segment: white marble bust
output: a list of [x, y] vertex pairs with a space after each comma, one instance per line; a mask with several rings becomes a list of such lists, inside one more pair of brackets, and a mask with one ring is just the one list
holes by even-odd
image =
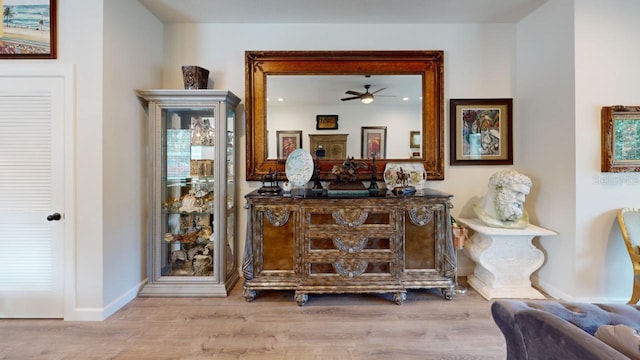
[[473, 205], [473, 209], [478, 218], [488, 226], [492, 227], [518, 229], [526, 228], [529, 224], [529, 218], [527, 213], [524, 209], [525, 196], [529, 194], [532, 183], [530, 178], [514, 170], [506, 170], [500, 172], [494, 173], [489, 180], [487, 193], [479, 203]]

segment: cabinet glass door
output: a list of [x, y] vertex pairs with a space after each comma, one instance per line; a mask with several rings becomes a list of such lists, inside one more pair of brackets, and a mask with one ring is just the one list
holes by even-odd
[[235, 109], [227, 109], [226, 148], [226, 160], [227, 176], [226, 180], [227, 192], [227, 210], [226, 239], [225, 245], [226, 249], [225, 260], [226, 272], [230, 277], [235, 266], [236, 255], [232, 250], [237, 248], [235, 242], [236, 219], [235, 216], [235, 195], [236, 191], [235, 174], [235, 130]]
[[161, 253], [160, 276], [182, 276], [209, 277], [214, 276], [215, 262], [215, 247], [216, 217], [214, 204], [216, 173], [215, 169], [216, 149], [216, 127], [215, 108], [190, 109], [167, 109], [163, 112], [162, 121], [163, 143], [162, 176], [161, 193], [162, 201], [161, 226], [164, 232], [163, 239], [158, 239], [163, 243], [160, 247]]

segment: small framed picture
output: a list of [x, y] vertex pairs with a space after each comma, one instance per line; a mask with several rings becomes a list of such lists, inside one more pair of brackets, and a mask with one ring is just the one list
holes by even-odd
[[418, 149], [420, 148], [421, 140], [421, 136], [419, 131], [410, 131], [410, 148], [413, 149]]
[[602, 107], [601, 112], [601, 134], [602, 139], [601, 144], [601, 172], [640, 172], [640, 106], [625, 106], [619, 105], [617, 106]]
[[317, 115], [316, 118], [316, 130], [334, 130], [338, 129], [338, 115]]
[[277, 131], [278, 156], [279, 159], [285, 159], [295, 150], [302, 147], [302, 130], [284, 130], [282, 131]]
[[513, 165], [512, 125], [512, 99], [450, 99], [450, 165]]
[[4, 2], [0, 1], [2, 12], [2, 22], [0, 26], [0, 59], [56, 59], [56, 0], [5, 0]]
[[361, 156], [363, 159], [370, 158], [372, 154], [376, 154], [378, 159], [382, 159], [386, 158], [386, 148], [387, 126], [379, 126], [375, 127], [361, 127], [361, 137], [362, 145]]

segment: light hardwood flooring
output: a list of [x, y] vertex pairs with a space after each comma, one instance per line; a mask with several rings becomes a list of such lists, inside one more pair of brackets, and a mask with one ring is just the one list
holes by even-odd
[[58, 320], [0, 320], [0, 359], [243, 359], [487, 359], [506, 359], [505, 339], [491, 318], [490, 303], [471, 289], [464, 295], [458, 295], [451, 301], [443, 300], [439, 290], [410, 290], [403, 305], [397, 306], [390, 295], [371, 294], [309, 295], [308, 303], [300, 308], [294, 300], [292, 291], [277, 291], [259, 292], [255, 301], [247, 303], [242, 296], [241, 280], [228, 298], [137, 298], [103, 322], [73, 322]]

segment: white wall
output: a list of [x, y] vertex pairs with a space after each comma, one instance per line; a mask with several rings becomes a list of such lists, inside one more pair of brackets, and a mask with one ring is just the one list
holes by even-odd
[[[210, 70], [214, 88], [231, 90], [244, 100], [245, 93], [244, 52], [249, 50], [445, 50], [445, 102], [450, 98], [487, 98], [514, 97], [515, 51], [515, 24], [489, 25], [366, 25], [367, 31], [362, 31], [363, 25], [332, 25], [198, 24], [172, 24], [165, 27], [165, 64], [163, 76], [163, 88], [183, 88], [180, 67], [186, 64], [197, 64]], [[470, 202], [485, 194], [488, 176], [505, 167], [495, 166], [448, 166], [448, 150], [445, 156], [445, 168], [446, 180], [429, 182], [429, 186], [455, 195], [453, 214], [471, 217]], [[239, 171], [239, 197], [260, 186], [258, 182], [245, 182], [245, 162], [244, 109], [241, 104], [239, 111], [241, 118], [239, 126]], [[239, 241], [242, 246], [245, 233], [246, 213], [240, 209], [239, 220]], [[461, 274], [467, 273], [473, 268], [469, 260], [460, 259]], [[448, 129], [448, 106], [445, 106], [445, 127]], [[448, 130], [445, 135], [445, 149], [448, 149]]]
[[640, 73], [635, 61], [640, 55], [640, 50], [629, 45], [640, 31], [640, 25], [632, 18], [640, 9], [640, 3], [634, 0], [618, 0], [612, 2], [551, 0], [518, 24], [517, 96], [520, 101], [520, 141], [523, 145], [516, 158], [541, 186], [527, 199], [535, 202], [536, 221], [560, 233], [555, 237], [542, 239], [539, 244], [548, 258], [538, 274], [538, 283], [551, 295], [559, 299], [598, 302], [627, 302], [632, 291], [632, 270], [615, 218], [618, 209], [640, 203], [640, 174], [608, 174], [600, 172], [600, 108], [616, 104], [635, 105], [640, 103], [637, 89]]
[[137, 296], [140, 285], [146, 277], [147, 192], [146, 159], [147, 125], [143, 107], [135, 96], [134, 89], [158, 88], [161, 82], [163, 29], [162, 23], [152, 15], [137, 1], [123, 0], [109, 0], [104, 3], [104, 68], [104, 91], [102, 124], [103, 156], [103, 244], [103, 317], [109, 315]]
[[640, 48], [634, 46], [640, 33], [640, 23], [636, 20], [640, 10], [640, 3], [636, 0], [613, 0], [605, 2], [596, 0], [581, 0], [575, 2], [575, 13], [576, 115], [575, 119], [576, 135], [576, 271], [575, 276], [576, 288], [575, 295], [580, 298], [611, 299], [627, 302], [631, 294], [633, 280], [631, 264], [623, 244], [615, 217], [617, 209], [625, 207], [638, 207], [640, 203], [640, 173], [617, 174], [600, 172], [600, 110], [602, 106], [622, 105], [640, 105], [640, 93], [637, 88], [640, 83], [640, 68], [638, 64]]
[[74, 274], [65, 274], [65, 287], [74, 289], [71, 294], [65, 293], [65, 320], [93, 320], [102, 318], [102, 252], [100, 251], [102, 242], [102, 142], [101, 138], [102, 104], [102, 0], [66, 0], [57, 2], [57, 60], [2, 60], [5, 65], [24, 63], [34, 64], [45, 63], [74, 64], [75, 72], [75, 112], [67, 115], [74, 118], [75, 166], [75, 214], [64, 214], [75, 217], [71, 223], [75, 223], [75, 248], [65, 250], [65, 252], [74, 254], [75, 268]]
[[75, 131], [76, 153], [76, 212], [75, 216], [76, 232], [76, 247], [65, 251], [75, 251], [76, 257], [76, 293], [65, 299], [69, 307], [73, 309], [72, 313], [65, 313], [65, 320], [100, 319], [102, 310], [103, 290], [102, 232], [103, 226], [102, 193], [102, 95], [103, 91], [102, 70], [103, 65], [102, 48], [102, 0], [68, 0], [58, 1], [57, 8], [58, 17], [57, 40], [58, 63], [76, 64], [76, 127]]
[[526, 199], [532, 222], [558, 232], [558, 236], [542, 238], [539, 244], [547, 259], [538, 274], [539, 285], [553, 296], [566, 298], [575, 294], [575, 215], [576, 209], [575, 196], [575, 120], [574, 79], [573, 1], [549, 1], [519, 23], [517, 31], [517, 86], [516, 109], [517, 129], [515, 159], [522, 172], [531, 177], [534, 184], [531, 194]]
[[145, 245], [144, 168], [144, 113], [134, 94], [133, 89], [159, 87], [161, 80], [162, 46], [162, 24], [137, 2], [122, 0], [111, 0], [103, 5], [103, 0], [64, 0], [57, 3], [57, 60], [30, 60], [29, 63], [54, 62], [76, 65], [76, 103], [75, 116], [76, 180], [74, 221], [76, 225], [75, 248], [64, 250], [75, 253], [75, 274], [66, 276], [67, 281], [75, 277], [74, 293], [67, 294], [65, 320], [102, 320], [137, 294], [137, 286], [146, 276], [145, 261], [146, 249]]

